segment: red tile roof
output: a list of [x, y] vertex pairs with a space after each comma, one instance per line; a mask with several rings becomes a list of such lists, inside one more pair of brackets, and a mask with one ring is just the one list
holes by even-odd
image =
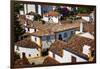
[[49, 11], [49, 12], [44, 14], [44, 16], [59, 16], [60, 14], [58, 12], [54, 11]]
[[77, 14], [77, 16], [89, 16], [91, 14], [87, 13], [81, 13]]
[[73, 36], [68, 42], [60, 41], [61, 40], [56, 41], [51, 45], [50, 50], [51, 51], [54, 53], [55, 53], [62, 57], [63, 55], [63, 49], [64, 49], [73, 53], [84, 58], [88, 58], [87, 57], [86, 55], [82, 53], [83, 47], [84, 45], [88, 45], [91, 46], [91, 50], [93, 47], [95, 50], [95, 44], [94, 40], [87, 38], [79, 36]]
[[34, 42], [32, 42], [30, 38], [24, 38], [24, 39], [19, 41], [14, 44], [21, 47], [30, 48], [39, 48], [39, 46]]
[[28, 60], [27, 58], [22, 58], [24, 59], [17, 59], [14, 64], [15, 69], [16, 68], [20, 68], [26, 66], [31, 65]]
[[44, 60], [43, 64], [51, 65], [52, 64], [59, 64], [59, 62], [54, 59], [50, 57], [48, 57]]

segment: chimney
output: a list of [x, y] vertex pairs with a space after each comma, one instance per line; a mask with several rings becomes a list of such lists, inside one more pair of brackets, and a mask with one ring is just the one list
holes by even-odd
[[81, 21], [80, 26], [80, 33], [83, 33], [83, 23]]

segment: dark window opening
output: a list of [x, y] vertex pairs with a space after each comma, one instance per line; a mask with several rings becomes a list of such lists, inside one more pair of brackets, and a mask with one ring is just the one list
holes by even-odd
[[67, 36], [67, 33], [64, 33], [64, 38], [68, 37]]
[[55, 54], [53, 54], [53, 58], [55, 58]]
[[74, 35], [74, 31], [71, 31], [71, 35]]
[[16, 50], [20, 51], [19, 50], [19, 47], [17, 46]]
[[35, 41], [37, 41], [37, 38], [35, 38]]
[[61, 40], [62, 40], [62, 35], [60, 33], [58, 39]]
[[76, 63], [76, 57], [72, 56], [71, 59], [72, 63]]
[[34, 32], [36, 32], [36, 29], [34, 29]]
[[23, 51], [22, 56], [23, 59], [24, 57], [25, 59], [26, 55]]
[[29, 28], [27, 28], [28, 30], [29, 32]]
[[47, 41], [50, 41], [50, 36], [47, 36]]
[[31, 57], [31, 54], [29, 54], [29, 57]]
[[38, 57], [38, 54], [37, 55]]

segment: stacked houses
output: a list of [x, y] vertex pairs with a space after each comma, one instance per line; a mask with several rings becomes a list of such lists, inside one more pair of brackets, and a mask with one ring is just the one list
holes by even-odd
[[[87, 22], [91, 22], [89, 18], [87, 18], [91, 16], [80, 15], [78, 13], [77, 17], [79, 17], [81, 16], [81, 19], [78, 19], [73, 22], [70, 22], [66, 20], [64, 21], [60, 21], [60, 18], [62, 15], [56, 11], [53, 10], [56, 8], [55, 6], [53, 7], [48, 6], [51, 9], [45, 10], [43, 12], [43, 6], [39, 5], [32, 4], [24, 4], [24, 12], [20, 11], [19, 20], [22, 25], [22, 27], [25, 31], [25, 32], [21, 37], [20, 41], [16, 42], [14, 47], [14, 51], [18, 53], [22, 59], [23, 54], [27, 57], [28, 61], [31, 57], [31, 59], [38, 58], [43, 56], [47, 56], [48, 57], [44, 60], [43, 64], [51, 64], [68, 63], [86, 62], [90, 62], [94, 61], [95, 57], [95, 46], [94, 29], [94, 23], [89, 23]], [[39, 21], [35, 21], [34, 19], [34, 16], [35, 14], [39, 14], [40, 15], [44, 17]], [[46, 9], [48, 7], [46, 6], [45, 6]], [[93, 20], [92, 22], [94, 22]], [[88, 26], [90, 27], [87, 27]]]

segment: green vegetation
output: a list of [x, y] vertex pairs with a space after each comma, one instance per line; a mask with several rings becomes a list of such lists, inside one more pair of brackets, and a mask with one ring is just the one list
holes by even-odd
[[35, 14], [34, 16], [34, 20], [39, 21], [41, 20], [42, 16], [38, 14]]
[[20, 36], [24, 33], [25, 33], [25, 31], [21, 26], [20, 21], [19, 23], [18, 18], [19, 10], [23, 8], [22, 5], [21, 5], [17, 3], [15, 3], [14, 6], [14, 17], [13, 15], [14, 19], [14, 22], [13, 20], [14, 24], [14, 42], [18, 41]]
[[77, 13], [89, 13], [94, 9], [92, 7], [78, 7]]
[[20, 57], [18, 53], [16, 52], [14, 52], [14, 61], [17, 61], [15, 60], [20, 59]]
[[14, 13], [15, 11], [18, 15], [19, 14], [19, 10], [24, 10], [24, 8], [23, 4], [18, 3], [14, 3]]

